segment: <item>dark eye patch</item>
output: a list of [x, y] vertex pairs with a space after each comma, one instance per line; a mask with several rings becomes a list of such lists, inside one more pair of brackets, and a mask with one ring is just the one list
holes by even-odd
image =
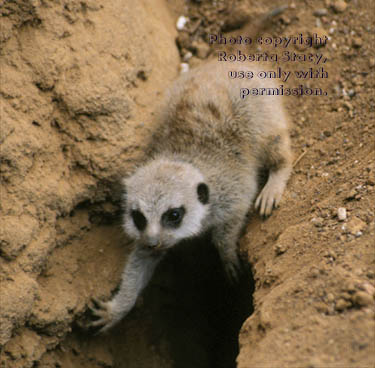
[[203, 204], [207, 204], [209, 200], [209, 189], [206, 183], [199, 183], [197, 187], [197, 192], [199, 201]]
[[183, 217], [185, 213], [186, 212], [184, 207], [182, 206], [183, 207], [169, 209], [162, 215], [161, 220], [163, 226], [169, 227], [176, 228], [181, 224]]
[[147, 225], [147, 220], [140, 210], [132, 210], [131, 212], [131, 216], [135, 225], [137, 228], [137, 229], [141, 231], [145, 229]]

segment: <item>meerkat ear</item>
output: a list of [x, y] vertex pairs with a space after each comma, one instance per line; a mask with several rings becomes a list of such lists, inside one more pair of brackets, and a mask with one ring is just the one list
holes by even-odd
[[207, 204], [209, 200], [209, 190], [208, 186], [204, 183], [200, 183], [197, 187], [197, 192], [199, 201], [203, 204]]

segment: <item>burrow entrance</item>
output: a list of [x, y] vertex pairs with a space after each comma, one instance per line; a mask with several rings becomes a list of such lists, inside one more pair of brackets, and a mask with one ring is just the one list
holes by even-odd
[[[254, 285], [250, 267], [246, 269], [238, 285], [233, 285], [227, 281], [218, 253], [208, 238], [180, 245], [172, 249], [157, 269], [149, 286], [144, 292], [142, 297], [136, 308], [125, 318], [115, 333], [115, 343], [113, 347], [115, 368], [142, 368], [148, 366], [158, 368], [172, 367], [177, 368], [235, 368], [238, 351], [238, 334], [241, 326], [245, 320], [253, 311], [252, 296]], [[156, 353], [170, 363], [157, 363], [148, 358], [143, 359], [142, 355]], [[141, 352], [139, 345], [145, 346], [147, 351]], [[137, 350], [138, 354], [132, 354], [133, 349]], [[129, 360], [129, 353], [133, 357]]]

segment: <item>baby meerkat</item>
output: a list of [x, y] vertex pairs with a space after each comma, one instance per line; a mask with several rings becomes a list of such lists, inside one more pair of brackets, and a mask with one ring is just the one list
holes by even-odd
[[[213, 61], [180, 76], [169, 91], [169, 96], [160, 112], [160, 123], [154, 134], [148, 157], [149, 161], [124, 180], [124, 213], [123, 225], [127, 234], [134, 239], [135, 245], [123, 272], [120, 288], [112, 300], [106, 302], [96, 301], [92, 312], [98, 319], [90, 324], [104, 332], [115, 324], [132, 309], [138, 296], [150, 279], [155, 268], [168, 249], [185, 239], [196, 237], [210, 231], [213, 242], [217, 248], [228, 276], [237, 280], [240, 264], [237, 249], [237, 243], [249, 209], [254, 204], [262, 216], [268, 216], [279, 203], [291, 170], [291, 155], [288, 131], [288, 117], [282, 106], [281, 96], [275, 95], [252, 95], [241, 99], [240, 88], [276, 88], [271, 79], [229, 79], [228, 71], [251, 71], [256, 75], [256, 67], [249, 68], [233, 63]], [[257, 198], [259, 171], [265, 167], [268, 171], [268, 179]]]

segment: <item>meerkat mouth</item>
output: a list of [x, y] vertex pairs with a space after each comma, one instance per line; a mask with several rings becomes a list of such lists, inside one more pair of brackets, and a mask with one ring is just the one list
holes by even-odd
[[165, 247], [163, 247], [163, 242], [159, 240], [156, 244], [148, 244], [146, 245], [148, 249], [158, 252], [159, 252], [165, 249]]
[[156, 250], [160, 250], [160, 249], [162, 246], [162, 242], [160, 241], [158, 241], [157, 245], [155, 247]]

